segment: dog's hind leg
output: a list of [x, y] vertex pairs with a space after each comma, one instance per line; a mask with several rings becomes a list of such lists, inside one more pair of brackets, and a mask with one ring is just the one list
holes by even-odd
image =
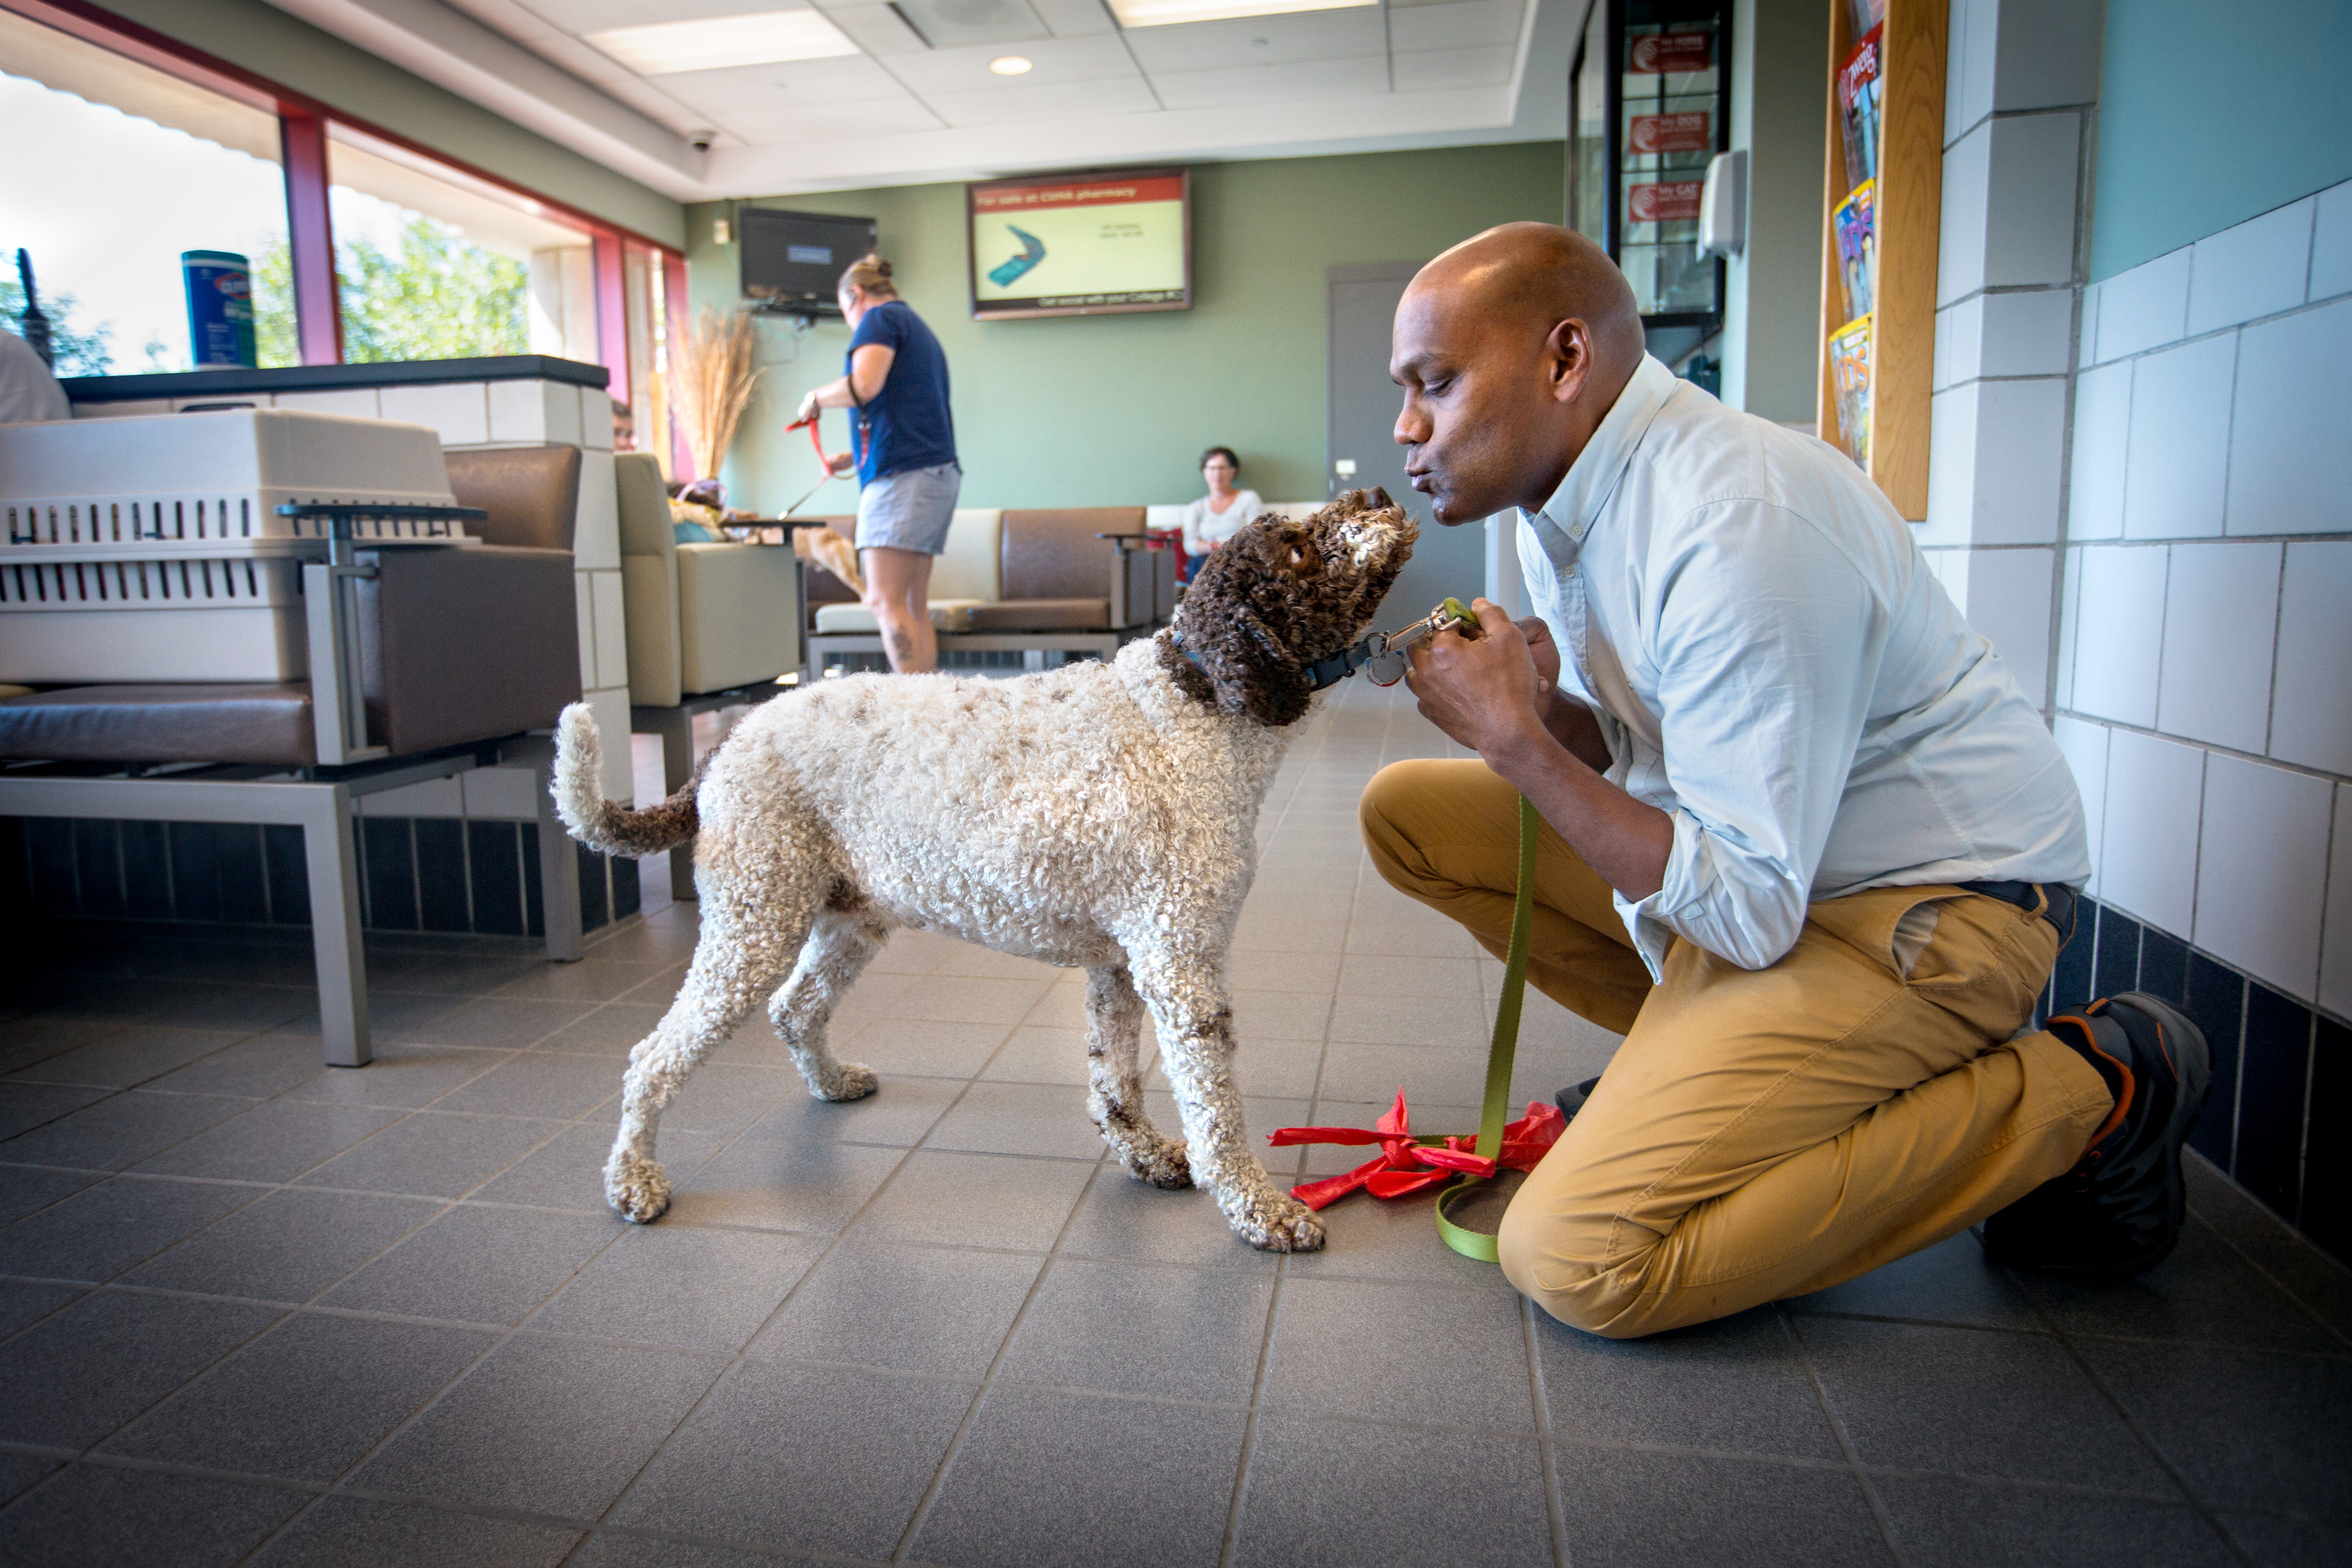
[[843, 910], [828, 907], [816, 916], [791, 978], [770, 1002], [769, 1016], [778, 1037], [789, 1049], [812, 1098], [834, 1101], [854, 1100], [874, 1093], [879, 1084], [876, 1073], [862, 1064], [838, 1061], [827, 1042], [827, 1026], [833, 1011], [887, 939], [887, 928], [867, 910]]
[[1089, 1113], [1130, 1176], [1162, 1188], [1180, 1188], [1192, 1184], [1183, 1144], [1162, 1134], [1151, 1123], [1143, 1107], [1138, 1054], [1144, 1010], [1128, 971], [1122, 965], [1088, 968], [1087, 992], [1088, 1031]]
[[805, 868], [806, 858], [788, 850], [767, 858], [765, 865], [716, 869], [707, 841], [698, 869], [701, 927], [694, 958], [677, 998], [651, 1035], [631, 1050], [617, 1138], [604, 1170], [607, 1202], [625, 1217], [641, 1225], [657, 1218], [668, 1206], [671, 1187], [654, 1152], [659, 1111], [677, 1094], [694, 1066], [730, 1034], [790, 969], [822, 900], [823, 888]]
[[1199, 952], [1141, 951], [1129, 945], [1135, 980], [1154, 1017], [1186, 1132], [1186, 1151], [1194, 1180], [1210, 1190], [1236, 1234], [1258, 1247], [1277, 1251], [1310, 1251], [1321, 1248], [1325, 1236], [1320, 1223], [1304, 1204], [1277, 1189], [1247, 1140], [1242, 1101], [1230, 1070], [1234, 1044], [1230, 1002], [1214, 957]]

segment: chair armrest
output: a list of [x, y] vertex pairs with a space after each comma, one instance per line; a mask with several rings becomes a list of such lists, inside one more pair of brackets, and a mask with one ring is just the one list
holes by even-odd
[[748, 544], [701, 543], [677, 548], [680, 684], [687, 693], [713, 691], [774, 679], [803, 665], [798, 559], [790, 549]]
[[377, 576], [360, 582], [356, 605], [362, 647], [361, 672], [371, 740], [399, 754], [551, 727], [564, 705], [581, 697], [573, 553], [565, 550], [488, 546], [472, 549], [385, 550], [376, 554]]

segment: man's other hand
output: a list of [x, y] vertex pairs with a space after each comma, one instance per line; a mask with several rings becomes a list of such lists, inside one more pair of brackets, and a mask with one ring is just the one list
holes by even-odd
[[1559, 669], [1559, 651], [1546, 633], [1539, 656], [1527, 633], [1492, 602], [1482, 597], [1472, 604], [1481, 626], [1475, 638], [1451, 628], [1412, 649], [1407, 684], [1419, 700], [1419, 711], [1454, 741], [1486, 756], [1548, 733], [1543, 719]]

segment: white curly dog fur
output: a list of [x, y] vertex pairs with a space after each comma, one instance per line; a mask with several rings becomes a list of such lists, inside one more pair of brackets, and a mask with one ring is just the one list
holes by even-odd
[[[1265, 1249], [1317, 1249], [1324, 1233], [1310, 1210], [1276, 1188], [1246, 1137], [1236, 1083], [1225, 954], [1255, 869], [1257, 812], [1296, 722], [1309, 708], [1304, 666], [1359, 637], [1412, 547], [1414, 525], [1380, 492], [1350, 495], [1304, 524], [1262, 518], [1211, 560], [1171, 629], [1127, 646], [1115, 658], [1012, 679], [860, 676], [777, 697], [740, 722], [688, 786], [664, 805], [632, 813], [601, 798], [596, 724], [584, 703], [562, 714], [554, 792], [572, 836], [604, 851], [646, 854], [694, 835], [701, 931], [688, 974], [663, 1020], [631, 1053], [618, 1135], [604, 1173], [608, 1202], [631, 1221], [652, 1222], [667, 1209], [671, 1189], [654, 1154], [657, 1116], [695, 1067], [761, 1000], [814, 1097], [849, 1101], [876, 1092], [875, 1072], [835, 1058], [825, 1037], [830, 1013], [897, 926], [940, 931], [1004, 952], [1087, 971], [1088, 1111], [1129, 1174], [1164, 1188], [1204, 1184], [1239, 1236]], [[1182, 1121], [1182, 1142], [1155, 1130], [1143, 1107], [1138, 1047], [1146, 1007], [1158, 1029]]]

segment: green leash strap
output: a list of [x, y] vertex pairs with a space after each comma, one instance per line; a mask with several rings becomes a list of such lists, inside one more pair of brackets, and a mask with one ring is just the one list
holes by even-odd
[[[1499, 1159], [1509, 1110], [1509, 1094], [1520, 1020], [1532, 921], [1532, 895], [1536, 867], [1538, 813], [1523, 795], [1518, 804], [1518, 858], [1517, 885], [1505, 973], [1490, 1050], [1475, 1152], [1488, 1159]], [[1499, 1263], [1498, 1241], [1495, 1234], [1468, 1229], [1452, 1221], [1449, 1207], [1485, 1179], [1465, 1174], [1441, 1191], [1435, 1204], [1435, 1224], [1444, 1241], [1460, 1255], [1489, 1263]]]

